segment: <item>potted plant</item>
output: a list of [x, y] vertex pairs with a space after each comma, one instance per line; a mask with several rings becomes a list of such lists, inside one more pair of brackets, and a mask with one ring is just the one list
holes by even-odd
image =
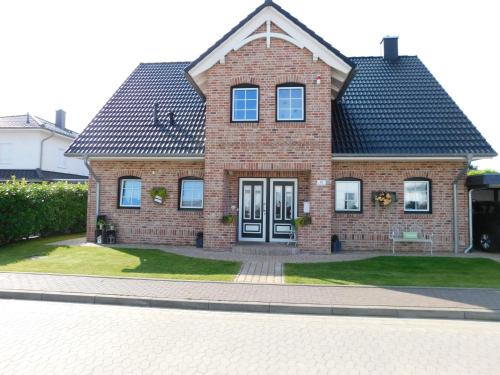
[[225, 224], [233, 224], [236, 220], [236, 216], [231, 214], [227, 214], [222, 217], [222, 222]]
[[296, 229], [297, 230], [304, 226], [309, 225], [312, 223], [312, 219], [310, 215], [308, 214], [307, 214], [298, 217], [292, 221], [292, 223]]
[[106, 224], [106, 220], [103, 218], [99, 218], [97, 221], [97, 225], [100, 230], [103, 230]]
[[165, 187], [153, 187], [153, 188], [149, 190], [149, 193], [155, 203], [159, 204], [163, 204], [167, 199], [168, 195], [167, 191]]

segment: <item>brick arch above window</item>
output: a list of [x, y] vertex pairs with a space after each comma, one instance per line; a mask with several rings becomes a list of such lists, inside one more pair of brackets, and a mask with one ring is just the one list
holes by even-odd
[[188, 177], [192, 177], [200, 179], [203, 179], [204, 177], [204, 171], [202, 170], [182, 170], [184, 171], [179, 171], [177, 175], [177, 178], [180, 179]]
[[136, 169], [129, 169], [125, 170], [119, 170], [115, 172], [115, 177], [118, 178], [122, 178], [126, 177], [142, 179], [144, 177], [144, 173], [142, 170]]
[[232, 78], [231, 77], [230, 84], [232, 86], [236, 86], [248, 84], [251, 85], [257, 85], [257, 81], [255, 77], [251, 76], [237, 76]]
[[288, 74], [286, 75], [276, 76], [275, 78], [275, 82], [273, 82], [277, 85], [281, 85], [290, 83], [294, 83], [305, 86], [307, 81], [306, 77], [303, 76], [305, 75], [293, 74]]

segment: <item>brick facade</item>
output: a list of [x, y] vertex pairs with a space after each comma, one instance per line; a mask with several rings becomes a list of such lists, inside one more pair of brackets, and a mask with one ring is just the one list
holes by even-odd
[[[362, 198], [363, 208], [361, 213], [343, 213], [332, 211], [332, 233], [337, 234], [342, 241], [345, 250], [386, 250], [391, 246], [388, 236], [391, 225], [398, 223], [417, 223], [423, 225], [426, 233], [434, 233], [435, 251], [452, 251], [453, 245], [453, 227], [452, 182], [465, 166], [463, 162], [437, 162], [334, 162], [332, 180], [348, 177], [361, 179], [363, 184]], [[404, 212], [404, 179], [425, 178], [431, 180], [432, 213], [417, 213], [409, 214]], [[458, 196], [459, 236], [460, 248], [464, 249], [468, 241], [467, 193], [465, 187], [465, 178], [458, 183]], [[387, 208], [381, 207], [372, 200], [372, 191], [387, 191], [396, 192], [397, 201]], [[422, 250], [422, 244], [397, 244], [398, 249]]]
[[[117, 241], [125, 243], [153, 243], [191, 245], [195, 243], [196, 233], [203, 230], [203, 211], [184, 211], [178, 209], [178, 182], [180, 178], [191, 176], [196, 177], [204, 177], [203, 162], [138, 161], [92, 161], [90, 165], [100, 180], [100, 213], [107, 216], [115, 225], [118, 233]], [[130, 176], [140, 177], [142, 182], [141, 209], [130, 209], [118, 208], [119, 177]], [[88, 241], [94, 241], [95, 231], [95, 180], [90, 177], [87, 232]], [[151, 188], [159, 186], [165, 187], [169, 196], [165, 204], [161, 205], [154, 203], [148, 192]]]
[[[298, 246], [302, 251], [329, 252], [332, 233], [339, 235], [346, 250], [387, 250], [389, 246], [388, 234], [390, 225], [397, 222], [419, 222], [436, 235], [436, 250], [452, 251], [452, 182], [465, 164], [457, 162], [332, 162], [331, 83], [332, 69], [322, 61], [314, 58], [307, 49], [301, 49], [281, 39], [271, 39], [271, 48], [267, 48], [264, 40], [258, 39], [226, 55], [223, 63], [217, 63], [207, 71], [205, 160], [200, 162], [162, 161], [91, 161], [91, 166], [101, 181], [101, 214], [107, 215], [118, 228], [118, 241], [133, 243], [194, 244], [196, 232], [203, 231], [205, 247], [209, 249], [230, 249], [237, 241], [237, 225], [224, 225], [221, 220], [224, 214], [237, 214], [240, 177], [298, 178], [298, 215], [302, 214], [305, 200], [309, 202], [312, 224], [299, 231]], [[306, 122], [276, 122], [276, 84], [297, 83], [305, 85]], [[240, 84], [259, 85], [259, 123], [234, 123], [230, 121], [231, 87]], [[433, 210], [431, 214], [405, 214], [403, 208], [403, 179], [412, 177], [424, 177], [432, 180]], [[335, 213], [334, 208], [334, 180], [344, 177], [353, 177], [363, 180], [363, 212], [358, 214]], [[204, 211], [182, 211], [178, 209], [179, 179], [188, 176], [204, 177]], [[136, 176], [142, 179], [142, 209], [117, 209], [119, 177]], [[459, 185], [460, 247], [467, 244], [467, 199], [463, 180]], [[371, 201], [371, 192], [379, 190], [396, 191], [399, 201], [388, 208], [380, 208]], [[88, 239], [93, 241], [95, 226], [95, 181], [90, 177], [88, 216]], [[156, 186], [165, 186], [170, 196], [165, 205], [159, 206], [148, 196], [148, 190]], [[317, 185], [317, 180], [327, 180], [326, 186]], [[316, 83], [317, 75], [321, 75], [321, 84]], [[274, 25], [273, 32], [281, 32]]]

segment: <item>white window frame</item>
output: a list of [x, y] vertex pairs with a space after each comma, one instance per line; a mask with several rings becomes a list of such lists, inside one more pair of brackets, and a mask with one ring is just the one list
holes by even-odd
[[[13, 164], [12, 163], [13, 146], [12, 143], [6, 142], [1, 142], [0, 145], [0, 164], [7, 165]], [[2, 153], [5, 153], [5, 158], [2, 158]]]
[[[305, 121], [305, 87], [303, 86], [278, 86], [277, 89], [276, 96], [277, 94], [276, 101], [276, 112], [277, 110], [276, 117], [277, 121], [284, 122], [301, 122]], [[302, 117], [299, 119], [292, 119], [290, 118], [286, 119], [280, 118], [280, 103], [279, 105], [280, 91], [283, 90], [292, 90], [294, 89], [300, 89], [302, 92], [301, 105], [302, 103]], [[292, 100], [292, 98], [289, 99]]]
[[[404, 193], [403, 191], [404, 199], [404, 211], [410, 213], [412, 212], [429, 213], [431, 212], [431, 207], [430, 186], [430, 181], [428, 180], [420, 180], [418, 179], [412, 180], [408, 180], [404, 181]], [[406, 207], [407, 199], [406, 189], [407, 183], [426, 183], [427, 189], [427, 209], [407, 209]]]
[[[120, 191], [119, 204], [120, 208], [140, 208], [142, 203], [142, 180], [139, 178], [122, 178], [120, 184]], [[124, 189], [124, 183], [128, 181], [138, 181], [140, 182], [139, 195], [139, 205], [132, 205], [134, 204], [127, 205], [123, 203]]]
[[[179, 205], [180, 209], [203, 210], [204, 206], [204, 180], [200, 179], [192, 179], [186, 178], [181, 181], [181, 188]], [[184, 187], [184, 183], [186, 182], [200, 182], [202, 185], [202, 196], [201, 207], [195, 206], [187, 206], [183, 205]]]
[[[232, 92], [231, 121], [234, 122], [258, 122], [259, 120], [259, 87], [250, 86], [248, 87], [234, 87], [232, 88]], [[235, 119], [235, 113], [237, 109], [236, 110], [235, 102], [236, 98], [235, 97], [235, 93], [238, 91], [247, 91], [250, 90], [255, 90], [256, 92], [256, 118], [254, 119]], [[247, 109], [246, 106], [246, 100], [248, 99], [244, 98], [245, 104], [245, 109], [243, 110], [245, 113], [245, 118], [246, 116]]]
[[[361, 181], [359, 180], [338, 180], [336, 181], [335, 182], [335, 211], [338, 212], [361, 212], [362, 209], [361, 204]], [[343, 207], [345, 204], [345, 194], [344, 194], [340, 197], [339, 193], [339, 184], [357, 184], [357, 200], [358, 208], [354, 209], [338, 208], [337, 202], [338, 203], [340, 198], [342, 199]]]

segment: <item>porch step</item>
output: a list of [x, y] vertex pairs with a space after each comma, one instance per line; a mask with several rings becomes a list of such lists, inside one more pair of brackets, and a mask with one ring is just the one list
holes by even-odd
[[236, 254], [255, 255], [292, 255], [299, 254], [299, 249], [294, 246], [288, 246], [284, 244], [253, 242], [240, 242], [233, 246], [232, 252]]

